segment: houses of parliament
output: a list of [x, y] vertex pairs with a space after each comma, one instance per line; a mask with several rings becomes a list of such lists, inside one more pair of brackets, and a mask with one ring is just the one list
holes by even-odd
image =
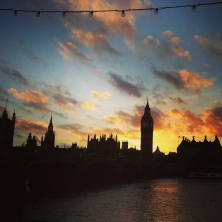
[[141, 117], [140, 130], [140, 150], [128, 147], [128, 141], [122, 141], [122, 148], [117, 136], [111, 135], [107, 137], [105, 134], [98, 137], [95, 135], [91, 138], [88, 134], [87, 143], [87, 147], [83, 149], [78, 147], [75, 142], [70, 148], [58, 148], [55, 144], [55, 133], [53, 130], [53, 126], [52, 115], [47, 129], [45, 135], [41, 137], [41, 143], [38, 147], [36, 138], [29, 132], [25, 146], [17, 147], [13, 147], [13, 140], [16, 122], [16, 116], [15, 111], [10, 119], [7, 111], [7, 107], [3, 110], [2, 117], [0, 117], [0, 154], [13, 152], [14, 153], [18, 153], [23, 152], [24, 155], [79, 155], [81, 156], [86, 155], [98, 158], [104, 158], [128, 160], [150, 162], [156, 162], [160, 163], [173, 162], [178, 165], [188, 167], [188, 168], [205, 166], [212, 167], [222, 167], [222, 147], [218, 138], [216, 135], [214, 141], [208, 141], [206, 135], [203, 142], [196, 142], [194, 135], [192, 141], [189, 140], [183, 137], [183, 139], [177, 148], [177, 153], [170, 152], [167, 156], [159, 150], [158, 146], [153, 153], [153, 142], [154, 122], [149, 105], [148, 100], [145, 106], [143, 117]]

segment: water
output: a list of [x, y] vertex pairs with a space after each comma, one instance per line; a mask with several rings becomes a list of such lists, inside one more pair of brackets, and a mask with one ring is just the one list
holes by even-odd
[[140, 183], [117, 185], [110, 188], [84, 192], [85, 193], [68, 193], [63, 195], [58, 198], [51, 198], [31, 199], [26, 201], [24, 212], [24, 219], [41, 221], [76, 222], [139, 222], [158, 221], [171, 222], [198, 222], [211, 221], [216, 222], [222, 221], [222, 213], [221, 209], [222, 195], [222, 180], [188, 179], [171, 178], [167, 179], [158, 179], [150, 180]]

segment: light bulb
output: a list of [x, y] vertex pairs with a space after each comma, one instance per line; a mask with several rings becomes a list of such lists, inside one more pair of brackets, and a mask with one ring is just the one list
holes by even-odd
[[40, 17], [40, 12], [39, 10], [36, 14], [36, 17]]
[[62, 13], [62, 17], [65, 18], [66, 16], [66, 12], [64, 10]]
[[16, 16], [18, 15], [18, 10], [14, 10], [14, 14], [13, 12], [14, 16]]
[[90, 17], [93, 17], [93, 11], [90, 11], [89, 14]]
[[192, 7], [192, 11], [195, 12], [196, 10], [196, 5], [193, 5]]
[[156, 8], [154, 11], [154, 14], [157, 15], [158, 15], [158, 10], [160, 9]]
[[125, 17], [125, 12], [126, 11], [122, 10], [121, 15], [123, 17]]

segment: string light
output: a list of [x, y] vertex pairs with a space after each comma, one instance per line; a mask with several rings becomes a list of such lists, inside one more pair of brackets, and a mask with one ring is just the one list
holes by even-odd
[[40, 17], [40, 12], [39, 10], [36, 14], [36, 17]]
[[157, 15], [159, 10], [157, 7], [154, 11], [154, 14]]
[[96, 10], [92, 11], [86, 10], [74, 10], [76, 11], [70, 10], [65, 11], [57, 10], [59, 11], [47, 10], [42, 11], [36, 10], [30, 10], [16, 9], [10, 8], [8, 9], [0, 8], [0, 11], [12, 11], [15, 17], [16, 16], [18, 15], [18, 12], [35, 12], [37, 17], [40, 17], [40, 14], [44, 12], [45, 13], [62, 13], [62, 17], [65, 18], [67, 13], [89, 13], [90, 18], [91, 17], [93, 16], [93, 12], [121, 12], [121, 16], [124, 17], [126, 16], [125, 12], [128, 11], [144, 11], [153, 10], [155, 15], [157, 15], [158, 14], [160, 10], [167, 9], [183, 8], [187, 7], [191, 7], [193, 12], [195, 12], [197, 8], [197, 6], [206, 6], [218, 4], [222, 4], [222, 1], [218, 2], [204, 3], [202, 3], [190, 5], [186, 5], [170, 6], [154, 8], [137, 8], [133, 9], [117, 10]]
[[192, 11], [195, 12], [196, 10], [196, 5], [193, 5], [192, 7]]
[[62, 13], [62, 17], [65, 18], [66, 16], [66, 11], [63, 11]]
[[123, 17], [125, 17], [125, 12], [126, 11], [122, 10], [121, 15]]
[[16, 16], [18, 15], [18, 11], [16, 10], [14, 10], [14, 14], [13, 12], [14, 16]]

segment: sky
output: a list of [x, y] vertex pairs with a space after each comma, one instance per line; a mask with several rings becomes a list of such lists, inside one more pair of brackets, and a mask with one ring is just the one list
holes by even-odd
[[[38, 18], [35, 12], [26, 12], [18, 11], [17, 16], [13, 15], [13, 11], [0, 10], [0, 109], [2, 113], [8, 99], [7, 110], [10, 118], [15, 109], [16, 119], [14, 145], [20, 145], [26, 142], [29, 132], [36, 136], [38, 144], [45, 133], [52, 115], [53, 124], [56, 137], [54, 143], [60, 147], [70, 147], [74, 142], [80, 147], [87, 147], [87, 137], [99, 136], [104, 134], [118, 136], [118, 141], [129, 141], [129, 146], [140, 150], [140, 122], [148, 99], [154, 123], [153, 150], [158, 146], [160, 150], [166, 154], [175, 151], [183, 136], [191, 140], [194, 135], [197, 141], [203, 141], [206, 134], [208, 141], [213, 141], [216, 134], [222, 140], [222, 4], [203, 6], [197, 6], [194, 13], [191, 7], [185, 7], [159, 10], [156, 16], [153, 10], [125, 11], [125, 17], [121, 17], [121, 10], [198, 4], [196, 0], [169, 0], [163, 1], [151, 0], [13, 0], [0, 1], [0, 9], [44, 11], [79, 11], [120, 10], [116, 12], [94, 12], [91, 18], [88, 13], [69, 13], [63, 18], [61, 12], [53, 13], [42, 12]], [[208, 0], [202, 0], [200, 4], [216, 2]]]

